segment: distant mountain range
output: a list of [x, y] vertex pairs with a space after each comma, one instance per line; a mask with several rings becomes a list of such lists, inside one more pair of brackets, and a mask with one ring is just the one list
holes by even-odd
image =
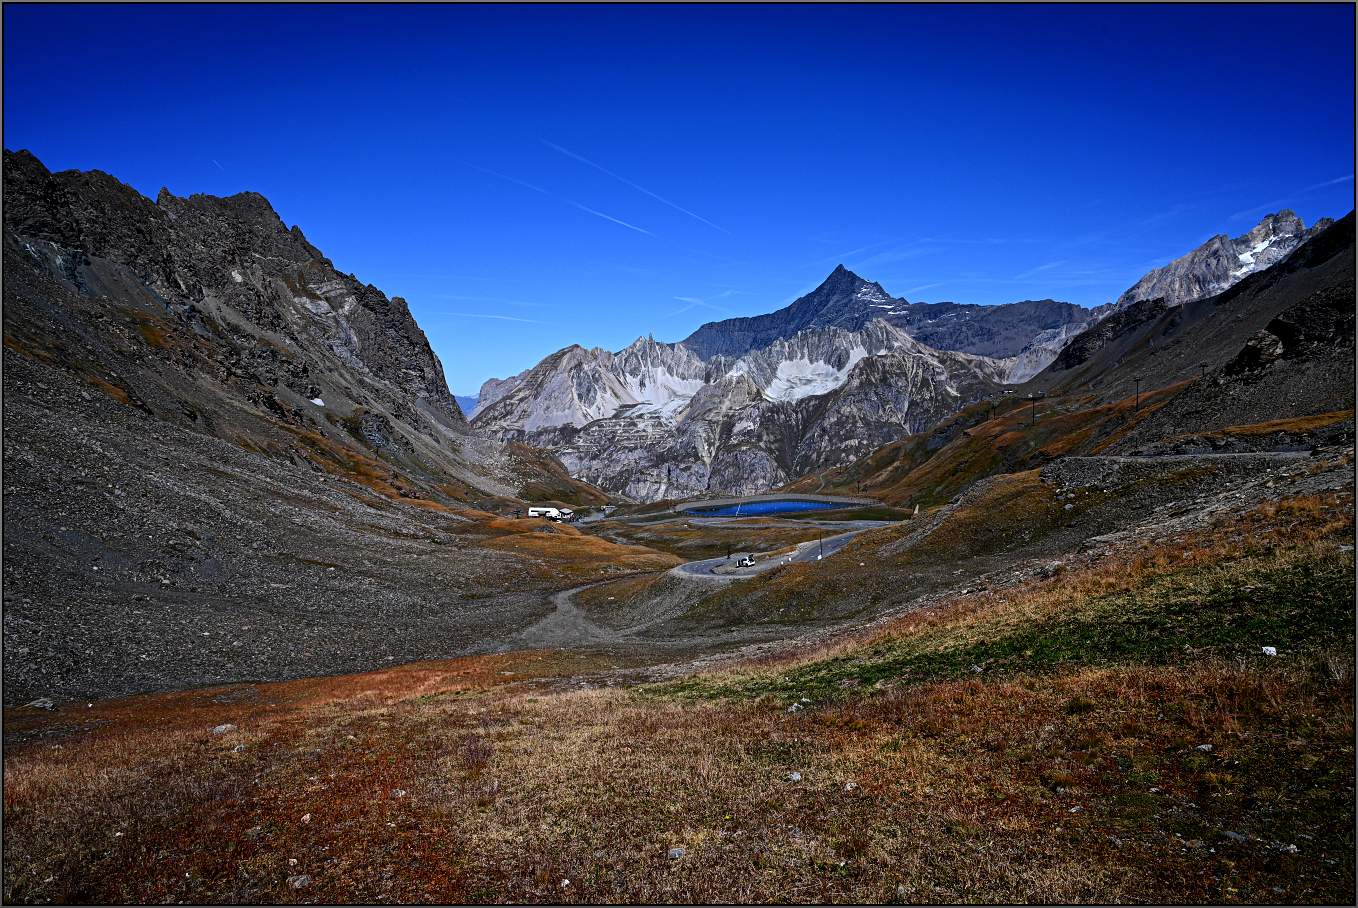
[[742, 494], [764, 490], [809, 472], [850, 462], [875, 447], [916, 432], [971, 402], [1042, 374], [1076, 338], [1082, 337], [1107, 317], [1151, 298], [1164, 310], [1217, 293], [1282, 259], [1334, 222], [1327, 218], [1308, 230], [1291, 210], [1273, 214], [1238, 239], [1219, 236], [1142, 278], [1115, 302], [1092, 309], [1048, 299], [995, 306], [907, 302], [839, 265], [818, 288], [777, 312], [705, 324], [683, 341], [669, 344], [644, 337], [617, 353], [571, 345], [516, 376], [486, 381], [471, 415], [476, 431], [502, 441], [518, 441], [551, 449], [575, 477], [641, 502], [708, 492]]
[[744, 493], [764, 490], [807, 472], [852, 459], [900, 435], [910, 433], [1001, 387], [1009, 369], [1008, 361], [928, 347], [879, 318], [854, 331], [839, 327], [809, 328], [738, 358], [717, 355], [705, 362], [683, 344], [669, 345], [644, 337], [618, 353], [572, 346], [552, 355], [525, 374], [488, 389], [498, 396], [478, 409], [474, 425], [493, 438], [550, 448], [573, 476], [635, 500], [648, 501], [715, 491]]

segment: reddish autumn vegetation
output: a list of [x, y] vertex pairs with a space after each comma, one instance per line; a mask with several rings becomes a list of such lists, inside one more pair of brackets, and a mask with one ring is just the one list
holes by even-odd
[[1017, 587], [942, 600], [879, 628], [653, 686], [561, 690], [564, 677], [618, 663], [553, 649], [418, 665], [362, 675], [101, 702], [83, 710], [7, 717], [4, 804], [6, 902], [767, 901], [1351, 902], [1353, 897], [1353, 575], [1351, 494], [1286, 498], [1178, 538], [1141, 541]]

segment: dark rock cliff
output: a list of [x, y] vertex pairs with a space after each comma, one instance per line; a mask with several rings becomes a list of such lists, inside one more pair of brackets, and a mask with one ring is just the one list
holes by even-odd
[[401, 297], [389, 299], [380, 290], [336, 271], [331, 261], [306, 240], [299, 226], [288, 229], [263, 195], [246, 192], [225, 199], [196, 194], [182, 199], [162, 189], [155, 203], [102, 171], [50, 173], [31, 153], [5, 151], [5, 231], [36, 266], [89, 295], [107, 295], [107, 272], [126, 268], [166, 310], [188, 324], [216, 321], [225, 331], [233, 324], [280, 334], [304, 347], [318, 346], [374, 379], [372, 391], [396, 409], [421, 400], [421, 411], [447, 429], [466, 431], [466, 419], [447, 387], [440, 363]]
[[739, 357], [809, 328], [837, 327], [856, 332], [878, 317], [936, 349], [1003, 358], [1016, 355], [1039, 333], [1088, 320], [1089, 309], [1048, 299], [993, 306], [951, 303], [910, 303], [903, 298], [891, 298], [878, 283], [869, 282], [839, 265], [818, 288], [777, 312], [704, 324], [681, 343], [705, 360], [717, 355]]

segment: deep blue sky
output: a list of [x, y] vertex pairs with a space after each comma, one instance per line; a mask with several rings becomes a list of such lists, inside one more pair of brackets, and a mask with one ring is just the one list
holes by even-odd
[[31, 150], [51, 169], [104, 169], [153, 199], [162, 184], [178, 195], [260, 191], [342, 270], [408, 300], [457, 393], [475, 393], [484, 378], [514, 374], [568, 343], [619, 349], [645, 333], [674, 342], [711, 319], [770, 312], [815, 287], [839, 263], [913, 301], [995, 304], [1047, 297], [1093, 306], [1114, 299], [1143, 274], [1221, 232], [1239, 236], [1266, 214], [1290, 207], [1308, 224], [1354, 207], [1354, 7], [1347, 5], [613, 7], [395, 6], [8, 6], [4, 7], [4, 147]]

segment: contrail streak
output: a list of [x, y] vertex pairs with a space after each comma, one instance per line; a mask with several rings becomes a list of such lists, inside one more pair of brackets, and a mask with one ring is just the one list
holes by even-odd
[[566, 201], [582, 210], [614, 222], [621, 225], [654, 237], [656, 235], [648, 231], [589, 208], [571, 200], [565, 199]]
[[666, 204], [717, 229], [730, 234], [730, 232], [695, 214], [622, 177], [583, 157], [560, 146], [539, 137], [533, 136], [549, 147], [590, 166]]
[[497, 172], [489, 169], [470, 164], [466, 162], [461, 162], [469, 167], [501, 178], [564, 201], [582, 210], [623, 226], [659, 239], [660, 237], [648, 231], [589, 208], [568, 198], [556, 194], [526, 182]]
[[552, 324], [542, 321], [495, 315], [488, 315], [465, 313], [450, 313], [450, 315], [464, 317], [488, 318], [540, 324]]

